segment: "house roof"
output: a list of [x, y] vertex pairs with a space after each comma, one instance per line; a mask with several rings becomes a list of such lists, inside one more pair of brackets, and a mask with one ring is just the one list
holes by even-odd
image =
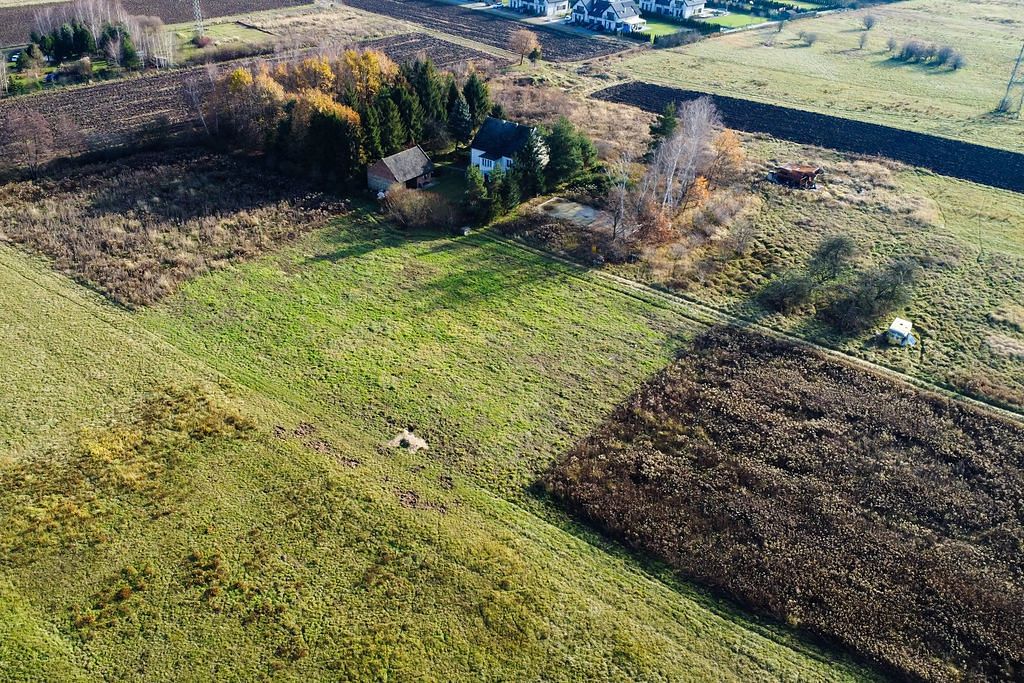
[[512, 158], [528, 141], [533, 130], [532, 127], [514, 122], [488, 117], [480, 128], [471, 145], [472, 149], [482, 151], [488, 158], [499, 159], [503, 157]]
[[582, 4], [586, 7], [588, 15], [602, 15], [610, 8], [616, 17], [621, 20], [631, 17], [640, 17], [640, 12], [634, 0], [582, 0]]
[[387, 169], [393, 177], [395, 181], [403, 183], [418, 177], [433, 170], [433, 163], [418, 145], [384, 158], [372, 166], [374, 171], [382, 171], [381, 166]]
[[910, 334], [913, 328], [912, 323], [904, 319], [898, 317], [894, 319], [889, 328], [889, 332], [905, 336]]

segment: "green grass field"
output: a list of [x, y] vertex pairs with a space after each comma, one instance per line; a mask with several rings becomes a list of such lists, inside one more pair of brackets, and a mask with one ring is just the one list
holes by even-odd
[[[0, 679], [171, 680], [211, 678], [309, 680], [854, 680], [867, 674], [824, 655], [780, 629], [757, 624], [728, 607], [652, 572], [573, 524], [526, 490], [541, 469], [600, 422], [614, 404], [665, 363], [694, 330], [675, 315], [520, 249], [480, 238], [402, 237], [359, 217], [342, 220], [268, 257], [200, 278], [159, 307], [131, 315], [49, 270], [47, 263], [0, 246], [0, 338], [8, 356], [0, 415]], [[419, 453], [384, 448], [383, 443], [411, 422], [430, 445]]]
[[734, 11], [723, 16], [711, 18], [703, 21], [707, 23], [717, 25], [726, 28], [741, 28], [764, 23], [770, 20], [763, 17]]
[[[1006, 118], [992, 114], [1002, 99], [1009, 75], [1022, 44], [1020, 3], [1015, 0], [981, 0], [977, 3], [948, 0], [910, 0], [864, 10], [787, 23], [781, 34], [773, 27], [719, 37], [676, 49], [645, 52], [625, 61], [617, 71], [633, 78], [784, 105], [1020, 151], [1024, 151], [1024, 120]], [[900, 43], [913, 38], [939, 45], [950, 45], [965, 55], [968, 65], [960, 71], [900, 63], [890, 59], [887, 44], [890, 35]], [[865, 49], [859, 50], [863, 16], [870, 13], [879, 18]], [[814, 47], [804, 47], [798, 35], [802, 30], [820, 34]]]

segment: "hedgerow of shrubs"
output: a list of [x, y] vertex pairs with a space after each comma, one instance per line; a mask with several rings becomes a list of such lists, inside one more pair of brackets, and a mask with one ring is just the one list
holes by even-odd
[[966, 66], [966, 60], [960, 52], [951, 46], [937, 46], [916, 39], [912, 39], [904, 43], [894, 55], [893, 59], [907, 63], [920, 64], [935, 67], [947, 67], [955, 71]]
[[791, 344], [728, 329], [715, 329], [698, 338], [676, 361], [617, 409], [607, 422], [570, 452], [544, 478], [550, 492], [577, 513], [629, 545], [662, 559], [684, 575], [747, 607], [850, 648], [903, 678], [931, 681], [1016, 680], [1024, 668], [1024, 431], [1015, 423], [912, 388]]

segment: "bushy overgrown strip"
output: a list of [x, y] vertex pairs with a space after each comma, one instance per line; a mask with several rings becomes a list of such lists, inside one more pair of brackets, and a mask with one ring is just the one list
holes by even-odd
[[639, 82], [629, 82], [604, 89], [593, 95], [600, 99], [637, 106], [651, 112], [660, 112], [670, 103], [710, 96], [718, 108], [726, 125], [737, 130], [765, 133], [800, 144], [816, 145], [853, 153], [881, 156], [931, 170], [941, 174], [1018, 192], [1024, 192], [1024, 153], [1012, 152], [956, 140], [753, 101]]
[[305, 189], [293, 179], [285, 179], [241, 161], [190, 149], [170, 154], [145, 154], [105, 163], [82, 166], [54, 175], [4, 185], [5, 201], [0, 207], [0, 237], [51, 257], [56, 268], [105, 293], [116, 302], [129, 306], [149, 305], [176, 290], [182, 282], [203, 273], [258, 254], [320, 224], [341, 210], [338, 201]]
[[1024, 542], [1024, 431], [1020, 426], [884, 379], [789, 344], [732, 330], [716, 329], [701, 336], [675, 362], [616, 410], [608, 422], [568, 453], [546, 478], [550, 490], [574, 509], [628, 544], [662, 558], [682, 573], [759, 611], [844, 644], [904, 675], [934, 681], [968, 678], [1010, 680], [1024, 667], [1024, 634], [1019, 627], [1024, 605], [1022, 546]]
[[[870, 675], [681, 588], [653, 580], [631, 564], [495, 495], [498, 490], [519, 500], [537, 468], [595, 423], [623, 389], [662, 364], [679, 326], [660, 313], [577, 280], [557, 277], [548, 261], [514, 250], [436, 238], [405, 239], [346, 223], [251, 264], [197, 280], [179, 299], [141, 316], [120, 311], [12, 249], [0, 247], [0, 340], [9, 355], [0, 402], [1, 514], [0, 541], [18, 552], [0, 554], [0, 657], [15, 680], [235, 678], [368, 681], [587, 680], [863, 680]], [[382, 444], [411, 422], [429, 441], [430, 451], [383, 450]], [[163, 398], [157, 388], [170, 384], [202, 390]], [[71, 477], [83, 458], [92, 477]], [[238, 380], [215, 374], [210, 362]]]
[[[358, 9], [377, 13], [420, 24], [432, 29], [507, 50], [513, 34], [524, 29], [523, 22], [485, 11], [461, 7], [437, 0], [351, 0], [347, 4]], [[556, 62], [578, 61], [615, 53], [626, 49], [629, 45], [619, 40], [598, 40], [568, 33], [542, 26], [531, 26], [529, 30], [537, 34], [544, 58]]]

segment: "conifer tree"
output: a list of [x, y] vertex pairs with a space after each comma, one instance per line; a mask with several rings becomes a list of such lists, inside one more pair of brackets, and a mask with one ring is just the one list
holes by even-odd
[[546, 168], [548, 181], [553, 185], [569, 180], [580, 172], [584, 165], [579, 136], [575, 128], [565, 116], [559, 118], [546, 139], [550, 160]]
[[663, 140], [672, 136], [678, 126], [677, 111], [675, 103], [670, 102], [665, 107], [654, 124], [650, 126], [651, 142], [651, 149], [654, 149]]
[[513, 172], [516, 184], [522, 198], [528, 198], [540, 195], [545, 191], [545, 166], [543, 142], [535, 130], [530, 136], [527, 142], [514, 157]]
[[402, 142], [417, 142], [422, 135], [424, 120], [424, 111], [416, 94], [408, 85], [402, 84], [394, 90], [394, 101], [400, 113], [402, 122], [406, 133], [406, 139]]
[[486, 184], [481, 170], [475, 166], [470, 166], [466, 175], [466, 189], [464, 194], [465, 206], [468, 213], [475, 221], [486, 220], [490, 210]]
[[464, 99], [462, 94], [458, 87], [456, 80], [452, 77], [449, 78], [446, 100], [446, 111], [450, 118], [450, 116], [452, 111], [457, 105], [459, 99]]
[[500, 164], [489, 173], [487, 188], [488, 204], [488, 217], [492, 219], [505, 214], [508, 209], [505, 202], [506, 186], [509, 182]]
[[477, 73], [472, 72], [463, 87], [463, 94], [470, 111], [474, 127], [479, 127], [490, 113], [492, 106], [489, 90], [487, 85]]
[[448, 115], [448, 129], [450, 134], [456, 145], [469, 143], [472, 136], [473, 128], [472, 120], [469, 108], [461, 93], [460, 93], [456, 87], [455, 92], [457, 96], [453, 106]]
[[[364, 142], [367, 154], [370, 158], [374, 160], [382, 158], [386, 155], [382, 143], [380, 118], [375, 106], [371, 105], [366, 107], [362, 115], [362, 122]], [[397, 116], [397, 109], [394, 114]]]
[[384, 156], [396, 153], [404, 148], [409, 135], [398, 107], [390, 97], [381, 97], [379, 104], [378, 119], [380, 127], [380, 142], [382, 150]]

